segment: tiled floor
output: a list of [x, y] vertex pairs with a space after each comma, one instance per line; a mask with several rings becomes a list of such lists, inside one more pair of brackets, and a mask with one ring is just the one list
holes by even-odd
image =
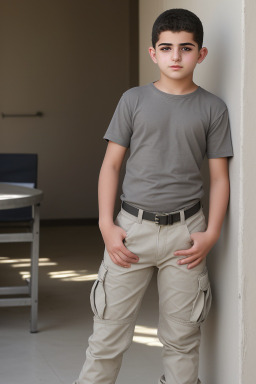
[[[80, 226], [64, 227], [41, 227], [40, 261], [39, 304], [39, 332], [35, 334], [29, 334], [29, 307], [0, 308], [0, 384], [71, 384], [78, 374], [84, 361], [87, 340], [92, 330], [92, 315], [89, 303], [89, 292], [101, 261], [103, 250], [103, 243], [97, 226]], [[122, 368], [116, 384], [143, 383], [147, 384], [156, 383], [161, 371], [161, 349], [156, 337], [156, 331], [158, 315], [156, 280], [154, 276], [145, 297], [138, 320], [133, 344], [124, 357]], [[24, 244], [0, 244], [0, 285], [20, 285], [29, 270], [28, 263], [28, 247]]]

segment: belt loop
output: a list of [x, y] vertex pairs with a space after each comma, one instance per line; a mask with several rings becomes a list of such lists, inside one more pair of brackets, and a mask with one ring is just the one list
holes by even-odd
[[181, 224], [183, 224], [184, 226], [185, 222], [185, 217], [184, 210], [181, 210], [180, 213], [180, 218]]
[[142, 222], [143, 210], [141, 209], [139, 209], [137, 220], [137, 221], [140, 225]]

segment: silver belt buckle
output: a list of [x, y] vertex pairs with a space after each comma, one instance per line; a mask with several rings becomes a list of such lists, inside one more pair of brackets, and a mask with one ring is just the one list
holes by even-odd
[[160, 225], [160, 217], [168, 216], [168, 214], [164, 213], [166, 214], [157, 215], [156, 213], [155, 218], [155, 222], [154, 220], [155, 224]]
[[160, 217], [159, 219], [158, 215], [155, 215], [155, 224], [159, 225], [159, 223]]

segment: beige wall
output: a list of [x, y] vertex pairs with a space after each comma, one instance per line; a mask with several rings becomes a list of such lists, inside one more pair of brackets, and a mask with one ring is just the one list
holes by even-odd
[[157, 15], [161, 13], [163, 9], [163, 1], [161, 0], [156, 1], [140, 0], [139, 3], [139, 26], [140, 24], [139, 33], [140, 48], [139, 55], [139, 75], [140, 85], [142, 85], [155, 80], [158, 78], [158, 68], [153, 63], [148, 53], [148, 47], [151, 46], [151, 28], [155, 19]]
[[129, 51], [130, 36], [129, 17], [129, 0], [90, 1], [78, 0], [50, 0], [44, 1], [22, 0], [0, 0], [0, 112], [9, 113], [33, 113], [40, 110], [46, 115], [41, 119], [0, 119], [0, 152], [35, 152], [39, 154], [39, 187], [45, 192], [45, 198], [41, 208], [41, 218], [74, 218], [97, 217], [98, 213], [97, 196], [97, 178], [107, 144], [101, 139], [113, 114], [117, 102], [122, 93], [130, 86]]
[[256, 383], [255, 362], [256, 340], [256, 309], [255, 305], [256, 301], [256, 281], [255, 277], [256, 265], [256, 243], [255, 228], [256, 206], [255, 198], [256, 184], [256, 157], [255, 153], [256, 133], [255, 124], [256, 118], [255, 97], [256, 83], [255, 66], [256, 56], [255, 51], [250, 48], [254, 45], [255, 37], [255, 27], [256, 5], [255, 1], [244, 0], [244, 17], [243, 54], [244, 58], [243, 71], [244, 82], [243, 83], [243, 110], [241, 142], [242, 154], [242, 170], [243, 168], [241, 183], [242, 187], [241, 202], [241, 208], [243, 220], [241, 226], [242, 242], [241, 240], [240, 251], [242, 256], [240, 261], [241, 283], [241, 306], [242, 328], [241, 335], [242, 339], [241, 358], [241, 383], [244, 384]]
[[[240, 272], [241, 248], [241, 230], [243, 202], [241, 207], [241, 174], [242, 170], [241, 157], [242, 83], [242, 58], [241, 54], [242, 40], [242, 1], [235, 2], [231, 0], [208, 2], [200, 0], [168, 0], [156, 1], [140, 0], [141, 23], [140, 44], [140, 83], [144, 84], [157, 78], [157, 70], [147, 55], [147, 48], [150, 44], [150, 38], [152, 23], [159, 13], [170, 8], [186, 8], [196, 13], [201, 19], [205, 28], [205, 38], [204, 45], [208, 47], [209, 54], [205, 61], [199, 65], [196, 71], [194, 80], [198, 84], [222, 98], [229, 108], [235, 157], [230, 161], [231, 195], [229, 208], [218, 243], [208, 256], [208, 266], [212, 284], [213, 296], [213, 305], [207, 322], [203, 328], [203, 339], [201, 351], [200, 374], [201, 379], [204, 384], [240, 383], [241, 359], [242, 348], [241, 343], [241, 308], [239, 298], [241, 294]], [[208, 176], [207, 162], [205, 162], [203, 168], [206, 192], [210, 188], [207, 184]], [[206, 211], [208, 206], [206, 197], [205, 202]], [[253, 382], [248, 381], [243, 383], [250, 384]], [[150, 17], [145, 17], [146, 11]]]

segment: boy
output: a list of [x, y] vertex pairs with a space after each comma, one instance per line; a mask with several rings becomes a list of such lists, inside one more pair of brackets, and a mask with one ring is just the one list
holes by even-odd
[[[122, 354], [130, 345], [139, 307], [155, 267], [158, 268], [159, 314], [158, 336], [163, 345], [163, 357], [164, 373], [158, 382], [169, 384], [198, 384], [198, 366], [201, 323], [205, 320], [211, 305], [211, 292], [206, 263], [206, 256], [219, 237], [229, 198], [229, 182], [227, 157], [233, 156], [227, 109], [222, 100], [193, 83], [193, 69], [206, 58], [207, 50], [203, 45], [203, 27], [198, 17], [188, 10], [172, 9], [161, 14], [155, 21], [152, 33], [152, 45], [149, 49], [150, 56], [160, 69], [160, 79], [153, 83], [131, 89], [123, 94], [104, 138], [109, 142], [99, 177], [99, 225], [105, 244], [104, 259], [100, 267], [98, 277], [91, 290], [91, 303], [94, 314], [94, 332], [90, 338], [86, 361], [76, 384], [114, 384], [121, 366]], [[210, 195], [209, 218], [207, 227], [200, 202], [203, 192], [200, 169], [205, 153], [209, 160], [210, 182]], [[120, 169], [127, 148], [131, 148], [127, 163], [123, 187], [121, 210], [113, 223], [113, 214]]]

